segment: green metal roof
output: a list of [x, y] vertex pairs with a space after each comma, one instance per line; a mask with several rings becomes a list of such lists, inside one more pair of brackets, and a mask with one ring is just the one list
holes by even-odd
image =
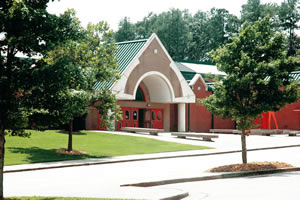
[[[117, 43], [116, 44], [118, 48], [118, 49], [115, 54], [115, 55], [117, 58], [118, 65], [117, 70], [118, 70], [120, 74], [122, 74], [133, 60], [143, 47], [147, 41], [149, 39], [144, 39], [142, 40], [129, 41]], [[103, 89], [111, 89], [111, 88], [113, 85], [113, 80], [110, 81], [98, 82], [94, 85], [94, 89], [96, 90]]]
[[294, 71], [296, 72], [292, 72], [290, 75], [293, 79], [295, 81], [300, 81], [300, 71]]

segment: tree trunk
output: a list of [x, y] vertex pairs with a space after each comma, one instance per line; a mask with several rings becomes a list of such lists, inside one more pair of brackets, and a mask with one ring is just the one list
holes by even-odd
[[69, 125], [69, 136], [68, 143], [68, 147], [67, 151], [71, 152], [73, 150], [72, 147], [72, 134], [73, 124], [73, 120], [70, 120]]
[[244, 164], [248, 163], [247, 162], [247, 153], [246, 142], [245, 129], [242, 129], [241, 137], [242, 147], [242, 159]]
[[4, 131], [3, 123], [2, 125], [0, 120], [0, 200], [3, 200], [4, 199], [3, 192], [3, 176], [4, 166], [4, 162], [5, 148], [4, 150], [5, 144], [5, 139], [4, 135], [5, 129]]

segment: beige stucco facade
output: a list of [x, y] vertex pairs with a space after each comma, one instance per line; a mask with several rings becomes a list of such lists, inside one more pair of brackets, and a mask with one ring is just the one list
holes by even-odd
[[[125, 107], [148, 110], [155, 109], [161, 109], [163, 112], [163, 117], [162, 121], [164, 131], [170, 131], [171, 127], [171, 121], [181, 123], [178, 127], [186, 127], [182, 125], [185, 124], [185, 117], [182, 117], [185, 112], [183, 104], [188, 103], [195, 103], [195, 96], [184, 78], [167, 52], [157, 36], [154, 33], [148, 40], [144, 46], [131, 62], [126, 69], [121, 75], [121, 78], [112, 86], [111, 90], [116, 96], [118, 105]], [[94, 108], [90, 108], [89, 114], [87, 118], [86, 129], [97, 129], [97, 121], [96, 123], [97, 113]], [[171, 119], [174, 115], [170, 112], [171, 108], [174, 104], [179, 105], [178, 114], [180, 118], [180, 122], [176, 119]], [[145, 97], [145, 101], [135, 101], [137, 91], [139, 87], [142, 89]]]

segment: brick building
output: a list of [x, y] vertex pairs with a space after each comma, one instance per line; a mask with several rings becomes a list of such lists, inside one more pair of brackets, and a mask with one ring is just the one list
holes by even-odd
[[[216, 66], [207, 64], [184, 62], [174, 62], [155, 33], [149, 39], [117, 43], [119, 48], [116, 54], [118, 60], [121, 77], [116, 83], [111, 82], [99, 83], [94, 86], [97, 88], [106, 88], [116, 95], [117, 104], [120, 105], [123, 112], [123, 119], [115, 123], [116, 131], [128, 126], [135, 127], [162, 128], [166, 131], [181, 131], [208, 132], [210, 128], [227, 129], [233, 129], [235, 125], [232, 120], [222, 120], [220, 117], [212, 115], [208, 110], [199, 103], [199, 99], [204, 98], [212, 94], [212, 83], [205, 77], [209, 74], [216, 76], [225, 76], [225, 74], [217, 70]], [[279, 129], [287, 129], [300, 130], [300, 100], [299, 102], [290, 105], [275, 114]], [[94, 130], [101, 129], [101, 120], [98, 119], [98, 111], [94, 108], [90, 106], [88, 115], [86, 119], [86, 129]], [[295, 72], [293, 77], [300, 81], [300, 72]], [[274, 122], [269, 125], [274, 128]]]

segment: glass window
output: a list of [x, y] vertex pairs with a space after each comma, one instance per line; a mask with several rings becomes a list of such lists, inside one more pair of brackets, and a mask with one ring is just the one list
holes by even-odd
[[134, 111], [133, 114], [133, 120], [137, 120], [138, 116], [137, 111]]
[[145, 114], [145, 120], [150, 121], [150, 110], [147, 110]]
[[130, 114], [128, 110], [126, 110], [125, 113], [125, 120], [129, 120], [130, 118]]
[[157, 113], [157, 120], [162, 120], [162, 113], [163, 112], [159, 111]]
[[156, 112], [152, 111], [152, 120], [155, 120], [155, 113]]
[[141, 88], [139, 86], [136, 93], [135, 101], [145, 101], [145, 97], [143, 92]]

